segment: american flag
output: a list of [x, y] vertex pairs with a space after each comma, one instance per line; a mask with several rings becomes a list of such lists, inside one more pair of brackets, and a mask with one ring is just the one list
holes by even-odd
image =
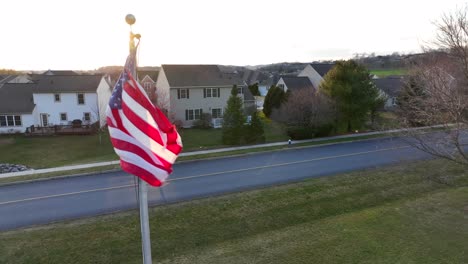
[[136, 72], [136, 52], [132, 51], [128, 57], [123, 71], [120, 76], [118, 81], [115, 86], [106, 111], [108, 128], [111, 140], [115, 151], [120, 157], [120, 163], [123, 170], [141, 178], [152, 186], [161, 186], [172, 171], [172, 166], [182, 149], [182, 141], [174, 126], [170, 122], [161, 110], [152, 104], [144, 90], [133, 76]]

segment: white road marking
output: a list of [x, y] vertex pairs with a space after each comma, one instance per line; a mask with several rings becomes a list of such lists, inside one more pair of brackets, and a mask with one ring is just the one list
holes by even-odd
[[[217, 172], [184, 177], [180, 178], [166, 180], [167, 183], [184, 180], [205, 177], [224, 174], [240, 172], [246, 171], [278, 167], [311, 162], [332, 159], [354, 156], [367, 154], [386, 151], [408, 148], [412, 146], [399, 146], [401, 147], [388, 148], [376, 150], [359, 152], [318, 158], [311, 159], [291, 162], [270, 165], [260, 166], [248, 168], [226, 171]], [[127, 188], [136, 186], [133, 184], [132, 184], [96, 189], [81, 191], [52, 195], [15, 200], [3, 202], [0, 202], [0, 206], [5, 205], [23, 202], [26, 202], [59, 197], [68, 196], [87, 193], [103, 191], [119, 189]]]

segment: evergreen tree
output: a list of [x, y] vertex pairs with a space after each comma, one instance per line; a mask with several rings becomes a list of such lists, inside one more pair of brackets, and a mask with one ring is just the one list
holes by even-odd
[[370, 112], [375, 106], [376, 102], [379, 98], [379, 94], [378, 90], [372, 82], [369, 71], [363, 66], [358, 64], [352, 60], [347, 61], [339, 61], [336, 64], [325, 77], [321, 85], [321, 91], [326, 94], [331, 98], [335, 100], [336, 105], [339, 115], [339, 120], [346, 125], [346, 129], [349, 133], [355, 129], [361, 129], [368, 117]]
[[258, 83], [254, 83], [256, 84], [249, 85], [248, 87], [253, 96], [260, 96], [259, 88], [258, 87]]
[[231, 95], [228, 100], [227, 106], [224, 111], [223, 119], [222, 136], [222, 140], [224, 144], [233, 145], [240, 144], [243, 136], [243, 128], [245, 120], [245, 117], [243, 113], [243, 104], [242, 100], [238, 95], [238, 90], [236, 85], [234, 85], [231, 91]]
[[265, 138], [263, 125], [262, 122], [259, 117], [257, 112], [255, 111], [252, 115], [251, 123], [246, 127], [245, 140], [248, 143], [261, 143], [265, 142]]
[[264, 101], [263, 110], [265, 116], [270, 117], [271, 114], [274, 108], [278, 109], [284, 101], [286, 101], [287, 97], [285, 92], [280, 88], [273, 85], [272, 85], [268, 91]]

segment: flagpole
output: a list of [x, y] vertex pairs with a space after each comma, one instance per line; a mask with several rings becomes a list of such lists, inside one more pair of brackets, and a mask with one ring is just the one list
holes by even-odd
[[[149, 223], [148, 204], [148, 187], [146, 182], [140, 178], [138, 178], [139, 198], [140, 221], [142, 242], [143, 260], [143, 264], [151, 264], [152, 262], [151, 250], [150, 233]], [[140, 34], [135, 34], [130, 30], [130, 38], [129, 45], [130, 53], [134, 53], [136, 48], [134, 38], [140, 39]], [[134, 24], [136, 20], [134, 16], [130, 14], [128, 14], [125, 19], [130, 26]], [[136, 57], [135, 59], [135, 66], [133, 70], [132, 74], [137, 81], [137, 68]]]

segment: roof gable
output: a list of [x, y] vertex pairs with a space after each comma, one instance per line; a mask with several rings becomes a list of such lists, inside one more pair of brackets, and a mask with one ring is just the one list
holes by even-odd
[[142, 80], [146, 77], [148, 77], [154, 82], [156, 82], [159, 74], [159, 70], [151, 71], [140, 71], [139, 69], [138, 74], [138, 76], [140, 80]]

